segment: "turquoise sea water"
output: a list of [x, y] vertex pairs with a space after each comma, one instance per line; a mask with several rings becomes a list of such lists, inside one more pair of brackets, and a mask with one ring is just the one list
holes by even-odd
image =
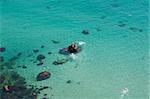
[[[6, 60], [14, 56], [19, 52], [23, 52], [21, 56], [13, 67], [13, 71], [15, 71], [25, 78], [28, 84], [40, 86], [49, 86], [53, 88], [44, 90], [38, 95], [38, 99], [42, 99], [44, 94], [46, 93], [48, 99], [148, 99], [148, 34], [148, 0], [1, 0], [0, 29], [0, 33], [1, 47], [5, 47], [6, 51], [0, 55], [5, 57]], [[74, 61], [70, 61], [62, 65], [56, 66], [51, 63], [59, 58], [63, 58], [68, 56], [59, 55], [58, 50], [67, 46], [74, 41], [77, 42], [82, 41], [86, 42], [81, 52], [76, 55], [76, 59]], [[44, 65], [38, 66], [29, 60], [34, 59], [38, 54], [33, 53], [32, 49], [38, 49], [40, 50], [39, 54], [45, 55]], [[52, 74], [49, 79], [41, 81], [36, 81], [36, 75], [43, 71], [48, 71]], [[120, 92], [125, 88], [129, 89], [128, 95], [121, 97], [122, 93]], [[85, 29], [88, 29], [91, 34], [85, 35], [80, 32]], [[17, 66], [22, 64], [27, 66], [27, 69], [18, 68]], [[51, 40], [59, 41], [61, 43], [54, 44]], [[72, 83], [68, 84], [65, 81], [72, 80]], [[41, 44], [45, 46], [44, 49], [40, 48]], [[46, 54], [50, 51], [51, 55]]]

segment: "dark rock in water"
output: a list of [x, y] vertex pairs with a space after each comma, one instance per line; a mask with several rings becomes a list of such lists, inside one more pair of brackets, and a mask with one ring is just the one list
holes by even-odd
[[2, 56], [0, 56], [0, 62], [4, 62], [4, 57]]
[[33, 63], [36, 63], [38, 61], [33, 61]]
[[50, 7], [48, 6], [45, 7], [48, 9], [50, 9]]
[[17, 66], [19, 68], [22, 66]]
[[105, 19], [107, 17], [105, 16], [101, 16], [100, 19]]
[[65, 63], [69, 61], [69, 59], [63, 59], [55, 61], [52, 63], [55, 65], [60, 65]]
[[42, 92], [38, 91], [38, 95], [39, 94]]
[[53, 94], [50, 96], [55, 96]]
[[36, 53], [40, 51], [38, 49], [34, 49], [33, 52]]
[[80, 82], [77, 82], [78, 85], [80, 85]]
[[11, 62], [13, 62], [17, 60], [18, 58], [18, 56], [14, 56], [8, 60]]
[[118, 21], [118, 23], [123, 23], [123, 21]]
[[124, 23], [117, 25], [120, 27], [125, 27], [127, 25]]
[[0, 52], [5, 52], [6, 50], [6, 48], [2, 47], [0, 47]]
[[5, 76], [1, 74], [0, 75], [0, 83], [3, 83], [5, 79]]
[[71, 83], [73, 82], [70, 80], [69, 79], [66, 83], [70, 84]]
[[44, 94], [44, 96], [47, 96], [47, 94]]
[[43, 86], [45, 87], [39, 88], [39, 91], [50, 88], [47, 86]]
[[55, 40], [50, 40], [55, 44], [61, 43], [60, 42]]
[[119, 7], [119, 5], [117, 4], [111, 4], [111, 6], [115, 8]]
[[146, 58], [146, 56], [142, 56], [141, 60], [145, 60]]
[[36, 78], [37, 81], [40, 81], [50, 78], [51, 75], [52, 74], [46, 71], [39, 73]]
[[61, 62], [55, 61], [52, 63], [55, 65], [60, 65], [64, 63], [65, 62]]
[[50, 88], [48, 86], [44, 86], [43, 89], [45, 89]]
[[48, 87], [51, 89], [52, 91], [52, 87]]
[[96, 30], [97, 32], [102, 31], [100, 28], [96, 28]]
[[22, 68], [25, 69], [28, 67], [24, 65], [23, 64]]
[[41, 48], [44, 48], [46, 46], [42, 45], [41, 44]]
[[122, 21], [118, 21], [118, 26], [121, 27], [125, 27], [127, 25]]
[[27, 85], [31, 87], [32, 86], [34, 85]]
[[37, 64], [37, 66], [42, 65], [43, 65], [43, 62], [41, 62]]
[[138, 32], [140, 30], [136, 27], [130, 27], [129, 29], [134, 32]]
[[33, 55], [31, 54], [30, 54], [26, 57], [31, 57]]
[[141, 29], [139, 29], [139, 32], [143, 32], [143, 30]]
[[17, 55], [17, 56], [21, 56], [22, 54], [20, 51]]
[[[20, 76], [15, 72], [12, 72], [11, 74], [11, 78], [14, 80], [20, 80]], [[23, 78], [23, 80], [24, 80], [24, 79]]]
[[30, 62], [33, 62], [35, 60], [31, 59]]
[[127, 35], [124, 35], [122, 36], [123, 38], [128, 37]]
[[37, 60], [39, 61], [43, 61], [41, 60], [45, 59], [45, 56], [41, 54], [37, 56]]
[[87, 35], [88, 33], [89, 35], [89, 30], [85, 29], [87, 30], [83, 30], [82, 33], [83, 34]]
[[52, 52], [48, 52], [48, 54], [52, 54]]

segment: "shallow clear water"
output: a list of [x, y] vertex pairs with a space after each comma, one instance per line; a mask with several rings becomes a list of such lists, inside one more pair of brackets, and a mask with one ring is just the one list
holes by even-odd
[[[19, 52], [22, 52], [22, 56], [17, 60], [13, 70], [18, 72], [21, 76], [25, 77], [28, 84], [40, 86], [50, 86], [53, 88], [44, 90], [38, 95], [38, 99], [41, 99], [45, 93], [49, 94], [45, 97], [52, 99], [121, 99], [121, 91], [124, 88], [128, 88], [129, 92], [122, 99], [148, 99], [148, 0], [2, 0], [1, 5], [1, 13], [0, 17], [1, 27], [1, 46], [6, 47], [6, 51], [0, 55], [5, 57], [6, 60], [14, 56]], [[67, 46], [73, 41], [77, 42], [82, 41], [86, 42], [81, 52], [76, 55], [77, 56], [76, 60], [68, 62], [60, 66], [56, 66], [52, 64], [57, 58], [61, 58], [68, 57], [58, 54], [59, 49]], [[29, 60], [34, 59], [38, 54], [33, 54], [33, 49], [38, 49], [40, 50], [39, 54], [44, 54], [46, 58], [43, 66], [37, 66]], [[37, 82], [36, 79], [36, 75], [43, 71], [49, 71], [52, 75], [50, 79]], [[83, 29], [87, 29], [91, 32], [88, 36], [81, 33]], [[26, 65], [26, 69], [16, 67], [23, 64]], [[61, 43], [54, 44], [51, 40], [59, 41]], [[72, 80], [72, 83], [68, 84], [65, 81]], [[44, 49], [40, 48], [41, 44], [45, 46]], [[51, 55], [46, 54], [50, 51]], [[26, 56], [31, 55], [31, 58]]]

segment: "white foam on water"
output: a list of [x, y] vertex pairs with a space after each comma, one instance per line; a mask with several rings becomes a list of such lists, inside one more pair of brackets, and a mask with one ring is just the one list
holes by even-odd
[[77, 55], [76, 55], [72, 53], [68, 56], [73, 60], [76, 60], [77, 59]]
[[79, 46], [84, 45], [87, 43], [83, 41], [79, 41], [78, 44]]
[[123, 88], [121, 92], [121, 95], [119, 99], [123, 99], [126, 95], [128, 95], [129, 90], [127, 89], [129, 88]]

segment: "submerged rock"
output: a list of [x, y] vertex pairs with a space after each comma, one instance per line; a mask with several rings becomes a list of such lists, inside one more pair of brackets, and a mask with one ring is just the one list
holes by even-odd
[[51, 75], [52, 74], [46, 71], [39, 73], [36, 78], [37, 81], [40, 81], [50, 78]]
[[139, 32], [143, 32], [143, 29], [139, 29]]
[[52, 52], [48, 52], [48, 54], [52, 54]]
[[100, 19], [105, 19], [107, 17], [105, 16], [101, 16]]
[[70, 80], [69, 79], [66, 83], [70, 84], [71, 83], [73, 82]]
[[80, 82], [77, 82], [78, 85], [80, 85]]
[[128, 24], [126, 24], [122, 21], [118, 21], [118, 26], [120, 27], [124, 27]]
[[129, 29], [133, 32], [143, 32], [143, 30], [136, 27], [130, 27]]
[[125, 27], [127, 25], [124, 23], [122, 23], [117, 25], [120, 27]]
[[24, 65], [23, 64], [22, 68], [25, 69], [28, 67]]
[[48, 6], [46, 6], [46, 9], [50, 9], [50, 7]]
[[6, 50], [6, 48], [4, 47], [0, 47], [0, 52], [5, 52]]
[[44, 87], [38, 89], [39, 91], [50, 88], [48, 86], [44, 86]]
[[20, 51], [17, 55], [18, 57], [22, 55], [22, 53]]
[[97, 32], [102, 31], [100, 28], [96, 28], [96, 30]]
[[0, 56], [0, 62], [4, 62], [4, 57], [2, 56]]
[[65, 63], [69, 61], [69, 59], [63, 59], [55, 61], [52, 63], [55, 65], [60, 65]]
[[41, 61], [46, 58], [44, 55], [41, 54], [37, 56], [37, 60], [40, 61]]
[[27, 57], [31, 57], [32, 55], [33, 54], [29, 54], [28, 56], [27, 54]]
[[44, 94], [44, 96], [47, 96], [47, 94]]
[[38, 49], [34, 49], [33, 52], [36, 53], [40, 51]]
[[5, 76], [1, 74], [0, 75], [0, 83], [3, 83], [5, 79]]
[[87, 35], [88, 33], [89, 35], [89, 30], [85, 29], [87, 30], [83, 30], [82, 33], [83, 34]]
[[12, 72], [11, 75], [11, 79], [17, 81], [18, 80], [22, 80], [20, 79], [25, 80], [25, 79], [20, 78], [20, 77], [16, 72]]
[[60, 42], [55, 40], [50, 40], [55, 44], [61, 43]]
[[22, 66], [19, 66], [21, 65], [17, 66], [19, 68]]
[[128, 37], [127, 35], [124, 35], [122, 36], [123, 38]]
[[111, 6], [115, 8], [120, 7], [118, 4], [111, 4]]
[[41, 44], [41, 48], [44, 48], [46, 46], [42, 45]]
[[41, 62], [36, 65], [38, 66], [43, 65], [45, 63]]

